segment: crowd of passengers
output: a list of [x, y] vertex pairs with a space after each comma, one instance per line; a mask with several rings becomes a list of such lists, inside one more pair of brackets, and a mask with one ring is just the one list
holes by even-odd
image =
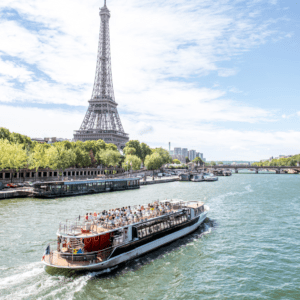
[[108, 225], [113, 227], [126, 225], [138, 222], [143, 220], [144, 221], [171, 212], [171, 206], [163, 204], [159, 204], [158, 202], [155, 202], [151, 204], [150, 203], [146, 206], [142, 205], [137, 206], [139, 207], [131, 208], [130, 206], [108, 210], [104, 210], [100, 213], [87, 213], [85, 217], [86, 221], [91, 221], [94, 223], [99, 223], [103, 225]]

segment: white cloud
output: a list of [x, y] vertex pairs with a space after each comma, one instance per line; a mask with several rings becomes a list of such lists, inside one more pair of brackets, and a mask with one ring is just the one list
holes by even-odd
[[237, 74], [237, 70], [233, 69], [219, 69], [218, 71], [218, 75], [222, 77], [227, 77], [232, 76]]
[[[126, 1], [116, 0], [108, 4], [112, 15], [110, 23], [113, 79], [116, 97], [125, 131], [130, 133], [131, 138], [137, 138], [157, 146], [166, 144], [169, 140], [191, 148], [201, 148], [204, 140], [215, 148], [223, 143], [225, 148], [248, 149], [250, 145], [258, 145], [250, 132], [220, 128], [212, 122], [235, 122], [252, 123], [272, 121], [276, 118], [272, 111], [248, 105], [242, 102], [231, 100], [224, 90], [215, 85], [213, 89], [200, 87], [195, 83], [189, 83], [190, 78], [199, 78], [211, 73], [217, 74], [222, 77], [233, 76], [238, 72], [235, 67], [222, 67], [221, 62], [228, 62], [238, 55], [268, 41], [274, 34], [277, 38], [284, 35], [272, 29], [273, 22], [262, 17], [261, 7], [254, 1], [247, 7], [240, 9], [240, 1], [223, 0], [219, 1], [188, 1], [178, 0], [158, 2], [130, 0]], [[0, 60], [0, 101], [7, 102], [21, 101], [29, 103], [64, 104], [73, 106], [86, 105], [92, 91], [96, 60], [99, 29], [98, 1], [59, 0], [1, 0], [0, 9], [8, 8], [17, 10], [20, 16], [28, 21], [27, 26], [17, 20], [0, 20], [0, 53], [6, 55], [6, 60]], [[85, 114], [77, 112], [73, 113], [59, 110], [54, 110], [0, 106], [0, 125], [33, 136], [52, 136], [72, 137], [72, 131], [79, 128]], [[255, 132], [256, 136], [261, 134], [265, 139], [264, 144], [276, 144], [279, 137], [273, 134]], [[18, 123], [13, 121], [12, 115], [18, 116]], [[9, 62], [7, 57], [17, 62]], [[231, 88], [231, 92], [239, 91]]]

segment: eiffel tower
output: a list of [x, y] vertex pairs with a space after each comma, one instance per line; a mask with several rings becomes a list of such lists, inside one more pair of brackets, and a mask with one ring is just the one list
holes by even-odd
[[108, 143], [113, 143], [120, 149], [124, 148], [129, 139], [129, 135], [125, 133], [117, 110], [117, 104], [115, 100], [112, 80], [111, 61], [110, 47], [109, 24], [110, 12], [106, 6], [106, 0], [104, 0], [104, 5], [100, 10], [99, 14], [101, 19], [96, 70], [92, 96], [89, 101], [89, 106], [83, 121], [79, 130], [74, 131], [74, 141], [81, 140], [81, 141], [92, 140], [97, 140], [101, 139]]

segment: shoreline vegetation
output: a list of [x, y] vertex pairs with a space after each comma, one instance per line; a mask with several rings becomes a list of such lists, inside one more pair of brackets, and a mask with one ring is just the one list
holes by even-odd
[[57, 142], [50, 144], [33, 141], [27, 136], [12, 132], [5, 128], [0, 128], [0, 170], [10, 169], [16, 172], [21, 169], [39, 170], [48, 168], [52, 170], [59, 170], [63, 171], [68, 168], [77, 168], [96, 167], [100, 165], [104, 167], [121, 167], [125, 170], [140, 170], [142, 164], [149, 170], [155, 170], [159, 169], [164, 165], [172, 162], [172, 158], [167, 150], [160, 148], [150, 148], [146, 143], [141, 143], [137, 140], [132, 140], [126, 143], [126, 147], [123, 150], [123, 154], [118, 151], [117, 146], [111, 143], [107, 144], [102, 140], [77, 141], [75, 142], [65, 141]]
[[251, 166], [266, 167], [274, 167], [279, 166], [277, 167], [284, 166], [291, 166], [289, 167], [297, 166], [297, 164], [300, 160], [300, 154], [299, 154], [286, 158], [273, 159], [270, 161], [264, 161], [252, 163]]

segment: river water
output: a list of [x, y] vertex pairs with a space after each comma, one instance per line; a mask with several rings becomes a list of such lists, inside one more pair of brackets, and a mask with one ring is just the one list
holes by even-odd
[[[300, 175], [250, 174], [235, 174], [230, 177], [219, 177], [219, 182], [176, 182], [142, 187], [138, 190], [126, 191], [48, 200], [30, 199], [16, 199], [0, 201], [0, 299], [191, 299], [300, 299]], [[54, 241], [59, 222], [76, 215], [122, 206], [147, 203], [154, 199], [179, 198], [186, 200], [203, 200], [210, 208], [209, 217], [200, 229], [186, 237], [151, 253], [109, 271], [75, 274], [63, 271], [57, 272], [45, 270], [40, 261], [47, 241]]]

